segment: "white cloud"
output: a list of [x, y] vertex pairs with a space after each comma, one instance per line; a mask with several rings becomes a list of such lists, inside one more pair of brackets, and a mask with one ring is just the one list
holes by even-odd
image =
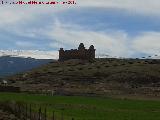
[[[32, 23], [36, 21], [41, 21], [40, 17], [45, 15], [52, 16], [56, 17], [57, 15], [62, 13], [67, 10], [74, 9], [78, 8], [83, 9], [83, 7], [89, 7], [87, 8], [93, 7], [106, 8], [123, 9], [127, 11], [132, 12], [141, 13], [149, 15], [155, 15], [159, 16], [160, 10], [159, 5], [160, 7], [160, 1], [158, 0], [114, 0], [77, 0], [77, 5], [69, 6], [60, 5], [58, 6], [50, 6], [46, 5], [38, 6], [32, 6], [26, 5], [28, 6], [22, 5], [23, 6], [17, 5], [5, 5], [0, 7], [0, 17], [0, 29], [2, 29], [8, 31], [13, 32], [19, 35], [25, 35], [20, 31], [24, 31], [25, 29], [23, 25], [28, 23]], [[27, 33], [27, 35], [29, 35], [32, 33]], [[33, 34], [31, 35], [32, 37], [33, 35]], [[20, 28], [23, 27], [22, 29]]]
[[159, 16], [160, 9], [159, 5], [160, 7], [160, 1], [158, 0], [80, 0], [82, 1], [77, 1], [79, 2], [79, 6], [90, 7], [95, 7], [112, 8], [123, 9], [127, 11], [139, 13], [151, 15], [157, 15]]
[[95, 46], [97, 50], [97, 54], [104, 54], [113, 56], [126, 57], [132, 57], [141, 54], [155, 55], [156, 54], [160, 55], [160, 39], [159, 41], [160, 36], [160, 32], [144, 32], [133, 37], [130, 37], [126, 32], [122, 31], [115, 30], [111, 32], [98, 31], [86, 30], [81, 27], [77, 25], [62, 24], [61, 22], [57, 20], [56, 24], [53, 25], [53, 29], [52, 31], [48, 31], [49, 33], [48, 35], [55, 41], [55, 40], [58, 42], [50, 45], [55, 48], [63, 47], [67, 49], [67, 45], [68, 46], [72, 48], [77, 48], [78, 44], [82, 42], [86, 45], [87, 49], [91, 44], [95, 45]]
[[14, 26], [12, 25], [17, 25], [26, 21], [32, 20], [34, 17], [33, 18], [34, 14], [33, 13], [29, 14], [30, 9], [27, 10], [26, 8], [17, 6], [1, 6], [0, 11], [4, 11], [2, 12], [0, 12], [0, 19], [1, 19], [0, 23], [0, 27], [3, 27], [5, 30], [5, 27], [9, 27], [10, 25]]
[[[100, 31], [98, 32], [90, 30], [86, 30], [79, 25], [75, 25], [67, 24], [62, 24], [59, 20], [53, 21], [54, 24], [52, 28], [47, 28], [37, 29], [36, 26], [34, 30], [28, 27], [22, 26], [27, 23], [34, 23], [35, 21], [39, 22], [41, 20], [40, 17], [44, 15], [51, 15], [56, 18], [57, 14], [61, 13], [65, 10], [72, 8], [77, 9], [75, 8], [92, 7], [107, 8], [122, 9], [128, 12], [133, 13], [139, 13], [147, 15], [154, 15], [159, 16], [160, 10], [160, 0], [81, 0], [77, 1], [77, 6], [68, 8], [68, 7], [60, 6], [56, 7], [50, 6], [1, 6], [0, 9], [0, 23], [0, 30], [6, 30], [14, 33], [20, 36], [26, 36], [33, 37], [38, 36], [42, 34], [47, 37], [51, 37], [55, 42], [50, 45], [57, 48], [65, 46], [70, 46], [76, 48], [80, 42], [85, 43], [88, 48], [92, 43], [97, 48], [98, 54], [101, 53], [109, 54], [115, 56], [131, 56], [137, 53], [142, 53], [151, 54], [158, 53], [160, 49], [160, 33], [152, 32], [144, 33], [137, 36], [133, 38], [129, 38], [128, 34], [125, 32], [117, 30], [113, 31], [113, 33], [109, 32]], [[21, 41], [16, 45], [24, 45]], [[46, 23], [46, 27], [50, 25]]]
[[134, 38], [132, 45], [133, 49], [137, 51], [138, 52], [148, 54], [154, 55], [155, 54], [160, 54], [160, 32], [146, 32]]
[[[58, 21], [58, 25], [56, 21], [56, 24], [53, 25], [53, 29], [50, 33], [50, 37], [55, 41], [56, 40], [58, 44], [58, 46], [63, 47], [69, 46], [73, 48], [77, 48], [78, 44], [82, 42], [86, 45], [87, 49], [90, 45], [94, 44], [97, 50], [97, 54], [107, 54], [115, 56], [131, 56], [132, 52], [129, 50], [128, 45], [128, 41], [127, 34], [121, 31], [114, 31], [114, 33], [109, 33], [92, 31], [86, 30], [76, 25], [63, 24], [59, 22]], [[52, 44], [50, 45], [55, 47], [55, 43], [53, 44]]]
[[59, 13], [63, 13], [64, 11], [69, 10], [73, 8], [76, 9], [76, 8], [89, 7], [109, 8], [119, 9], [123, 9], [125, 10], [133, 13], [133, 12], [146, 14], [151, 15], [155, 15], [159, 16], [160, 10], [160, 1], [158, 0], [77, 0], [77, 5], [69, 6], [60, 5], [56, 6], [50, 6], [46, 5], [38, 6], [21, 5], [23, 6], [17, 5], [4, 5], [0, 7], [0, 27], [4, 27], [2, 28], [4, 29], [10, 26], [22, 24], [27, 22], [35, 20], [39, 20], [38, 17], [44, 14], [53, 15], [53, 16]]
[[[32, 23], [34, 21], [39, 21], [42, 19], [38, 19], [42, 16], [45, 15], [55, 16], [60, 12], [61, 12], [66, 9], [70, 9], [66, 6], [57, 6], [41, 5], [10, 5], [1, 5], [0, 10], [0, 29], [10, 30], [8, 29], [15, 27], [13, 28], [18, 27], [27, 23], [30, 22]], [[71, 6], [70, 8], [72, 8]]]

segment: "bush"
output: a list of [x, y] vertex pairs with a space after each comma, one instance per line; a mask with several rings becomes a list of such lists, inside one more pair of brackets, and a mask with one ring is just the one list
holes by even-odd
[[113, 66], [118, 66], [118, 64], [113, 64]]
[[97, 69], [102, 68], [100, 66], [96, 66], [96, 68], [99, 68]]
[[87, 69], [91, 69], [93, 68], [89, 68]]
[[83, 70], [83, 68], [78, 68], [78, 70]]
[[74, 71], [74, 69], [70, 69], [67, 71]]
[[133, 62], [128, 62], [129, 64], [133, 64]]

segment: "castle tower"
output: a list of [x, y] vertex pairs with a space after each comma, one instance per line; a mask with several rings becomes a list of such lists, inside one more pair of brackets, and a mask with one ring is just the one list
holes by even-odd
[[94, 59], [95, 57], [95, 50], [96, 50], [93, 45], [91, 45], [88, 50], [89, 52], [89, 59]]
[[83, 43], [80, 43], [79, 48], [78, 46], [78, 50], [84, 50], [85, 48]]
[[59, 53], [59, 61], [60, 61], [64, 60], [65, 54], [63, 48], [60, 48]]
[[91, 50], [95, 50], [93, 45], [92, 45], [88, 48]]

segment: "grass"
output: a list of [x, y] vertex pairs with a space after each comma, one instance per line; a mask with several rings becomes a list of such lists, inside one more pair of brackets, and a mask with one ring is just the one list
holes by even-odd
[[160, 101], [139, 100], [120, 99], [104, 98], [89, 97], [71, 96], [52, 96], [34, 95], [22, 93], [0, 93], [0, 101], [4, 101], [9, 100], [19, 101], [29, 103], [36, 104], [43, 107], [47, 106], [48, 114], [49, 115], [51, 116], [53, 109], [56, 113], [57, 118], [58, 117], [60, 116], [63, 110], [64, 120], [71, 120], [72, 116], [75, 120], [160, 120]]

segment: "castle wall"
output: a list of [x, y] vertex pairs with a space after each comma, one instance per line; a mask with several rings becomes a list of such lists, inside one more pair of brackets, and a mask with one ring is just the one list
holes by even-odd
[[62, 61], [72, 59], [85, 59], [83, 60], [88, 59], [94, 59], [95, 57], [95, 51], [94, 46], [90, 47], [90, 49], [85, 49], [84, 45], [82, 44], [81, 43], [79, 47], [77, 51], [77, 49], [65, 50], [64, 51], [62, 47], [59, 51], [59, 60]]

